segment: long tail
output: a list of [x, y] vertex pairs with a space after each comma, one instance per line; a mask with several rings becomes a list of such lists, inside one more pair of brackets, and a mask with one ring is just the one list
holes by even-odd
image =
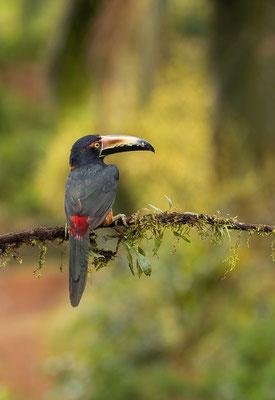
[[87, 276], [88, 272], [88, 252], [90, 243], [89, 238], [89, 233], [87, 233], [82, 240], [78, 240], [75, 236], [70, 235], [69, 240], [69, 287], [71, 306], [76, 307], [79, 303], [86, 285]]

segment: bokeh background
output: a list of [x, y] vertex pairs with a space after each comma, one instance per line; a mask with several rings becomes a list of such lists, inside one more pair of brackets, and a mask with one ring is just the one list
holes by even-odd
[[[87, 133], [112, 134], [129, 134], [145, 138], [154, 145], [157, 153], [126, 153], [109, 157], [108, 162], [116, 164], [120, 170], [120, 186], [114, 211], [130, 214], [151, 204], [164, 210], [169, 207], [163, 193], [171, 198], [175, 209], [235, 216], [243, 221], [274, 224], [275, 76], [275, 2], [255, 0], [14, 0], [0, 2], [0, 213], [1, 233], [35, 226], [64, 224], [63, 200], [70, 148], [75, 140]], [[92, 273], [80, 306], [76, 309], [70, 308], [67, 290], [67, 248], [50, 247], [41, 279], [34, 278], [32, 271], [37, 267], [39, 249], [23, 249], [23, 264], [11, 263], [0, 271], [0, 399], [89, 400], [202, 400], [275, 400], [275, 272], [270, 255], [270, 239], [252, 237], [249, 249], [243, 236], [236, 269], [223, 279], [229, 265], [223, 262], [237, 238], [233, 235], [218, 247], [191, 234], [191, 243], [179, 243], [167, 233], [158, 258], [153, 259], [150, 242], [144, 245], [153, 267], [153, 276], [139, 279], [130, 274], [123, 251], [110, 267]]]

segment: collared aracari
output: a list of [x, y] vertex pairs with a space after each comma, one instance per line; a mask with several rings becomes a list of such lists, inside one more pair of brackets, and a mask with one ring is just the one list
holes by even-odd
[[130, 136], [116, 135], [101, 136], [97, 135], [88, 135], [81, 138], [75, 142], [71, 150], [70, 159], [70, 165], [71, 171], [66, 182], [65, 195], [65, 211], [67, 222], [69, 229], [69, 287], [71, 306], [76, 307], [79, 303], [86, 285], [88, 270], [88, 254], [90, 242], [89, 237], [89, 232], [97, 227], [101, 225], [109, 225], [113, 220], [112, 206], [114, 202], [118, 186], [119, 176], [119, 172], [117, 167], [113, 165], [106, 165], [103, 158], [107, 155], [125, 151], [144, 150], [154, 151], [153, 146], [148, 142], [142, 139]]

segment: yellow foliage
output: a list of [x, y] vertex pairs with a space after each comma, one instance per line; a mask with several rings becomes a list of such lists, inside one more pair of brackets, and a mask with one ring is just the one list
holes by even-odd
[[[176, 60], [165, 69], [159, 77], [149, 101], [140, 108], [132, 102], [132, 107], [118, 99], [125, 97], [125, 86], [116, 86], [116, 90], [108, 95], [112, 98], [108, 103], [113, 105], [117, 97], [120, 108], [115, 108], [115, 114], [104, 104], [105, 116], [105, 125], [110, 127], [108, 133], [116, 133], [129, 134], [142, 137], [151, 142], [155, 146], [156, 154], [138, 152], [115, 155], [106, 158], [106, 163], [114, 163], [119, 167], [122, 185], [136, 201], [136, 210], [145, 207], [151, 203], [163, 208], [167, 208], [167, 202], [163, 196], [164, 193], [168, 195], [176, 206], [191, 211], [203, 207], [202, 211], [206, 211], [205, 206], [209, 192], [208, 188], [212, 180], [212, 162], [211, 127], [209, 119], [210, 98], [206, 72], [204, 71], [201, 53], [191, 47], [178, 50], [184, 53], [184, 63]], [[94, 130], [95, 125], [92, 121], [97, 118], [90, 104], [82, 108], [81, 112], [77, 109], [72, 109], [60, 122], [57, 133], [39, 169], [36, 179], [36, 186], [43, 202], [57, 215], [63, 212], [63, 197], [65, 181], [68, 171], [68, 159], [71, 146], [76, 139], [88, 133], [103, 133]]]
[[69, 157], [72, 144], [81, 136], [92, 133], [93, 129], [91, 129], [91, 117], [88, 126], [87, 121], [88, 121], [87, 114], [90, 118], [92, 113], [87, 110], [88, 106], [85, 110], [73, 110], [62, 118], [52, 142], [43, 159], [35, 177], [35, 186], [38, 194], [44, 207], [48, 208], [58, 219], [59, 216], [59, 221], [63, 221], [63, 207], [65, 183], [70, 170], [69, 169]]

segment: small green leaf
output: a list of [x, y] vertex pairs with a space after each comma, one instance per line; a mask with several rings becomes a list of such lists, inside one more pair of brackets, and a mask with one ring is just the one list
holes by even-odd
[[174, 231], [173, 232], [174, 236], [179, 237], [181, 236], [178, 232]]
[[144, 255], [139, 252], [136, 252], [137, 260], [137, 266], [138, 264], [142, 271], [145, 275], [150, 276], [151, 274], [152, 269], [149, 261]]
[[160, 209], [150, 204], [147, 204], [155, 210], [162, 213], [163, 211]]
[[135, 276], [134, 270], [133, 259], [131, 252], [131, 251], [133, 248], [128, 243], [124, 242], [123, 243], [125, 247], [127, 252], [127, 256], [129, 268], [133, 276]]
[[169, 208], [171, 209], [172, 205], [172, 201], [171, 200], [168, 196], [164, 194], [164, 195], [167, 200], [169, 204]]
[[138, 261], [138, 259], [136, 264], [137, 274], [139, 278], [140, 278], [143, 272]]
[[144, 256], [145, 256], [145, 254], [144, 250], [140, 247], [138, 247], [138, 252]]
[[173, 231], [174, 236], [179, 237], [186, 241], [186, 242], [191, 243], [191, 241], [185, 236], [175, 231]]
[[125, 241], [122, 241], [122, 244], [127, 248], [130, 250], [134, 250], [134, 247], [130, 245], [130, 244]]
[[163, 232], [155, 239], [154, 243], [153, 254], [154, 257], [156, 255], [161, 245], [163, 237], [164, 232]]
[[127, 257], [129, 265], [129, 268], [133, 276], [135, 276], [134, 270], [133, 261], [132, 255], [129, 249], [127, 248], [126, 247], [127, 251]]

